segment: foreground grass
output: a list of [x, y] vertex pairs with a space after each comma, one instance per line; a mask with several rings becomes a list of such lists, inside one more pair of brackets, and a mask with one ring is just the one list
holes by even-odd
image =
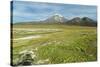
[[69, 41], [72, 43], [68, 43], [64, 42], [64, 41], [59, 43], [59, 41], [57, 45], [57, 43], [52, 43], [46, 46], [44, 46], [40, 47], [38, 51], [38, 55], [40, 59], [45, 59], [49, 58], [50, 60], [49, 64], [50, 63], [61, 63], [76, 62], [91, 61], [95, 61], [96, 59], [96, 44], [95, 46], [96, 42], [92, 42], [94, 41], [96, 37], [92, 37], [88, 35], [86, 35], [82, 37], [76, 39], [76, 37], [74, 41]]
[[50, 59], [49, 60], [47, 63], [42, 63], [45, 64], [50, 64], [65, 63], [78, 62], [95, 61], [97, 60], [97, 37], [96, 28], [94, 27], [88, 27], [74, 26], [58, 25], [15, 25], [14, 28], [23, 28], [27, 29], [25, 28], [38, 29], [38, 28], [45, 29], [43, 28], [48, 29], [46, 28], [51, 29], [59, 29], [61, 30], [56, 32], [52, 31], [54, 32], [48, 31], [44, 31], [40, 32], [40, 31], [35, 32], [31, 32], [29, 35], [25, 30], [26, 33], [24, 33], [22, 32], [24, 31], [20, 31], [20, 33], [13, 33], [14, 38], [22, 37], [32, 35], [43, 35], [43, 37], [36, 39], [27, 40], [13, 41], [13, 64], [17, 63], [16, 62], [16, 58], [17, 60], [19, 56], [17, 55], [22, 51], [27, 50], [31, 50], [37, 48], [39, 49], [35, 52], [36, 54], [36, 58], [34, 62], [36, 62], [40, 60]]

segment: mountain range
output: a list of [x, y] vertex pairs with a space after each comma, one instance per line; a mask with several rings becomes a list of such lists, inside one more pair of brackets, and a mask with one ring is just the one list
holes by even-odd
[[92, 19], [88, 17], [82, 17], [84, 18], [76, 17], [74, 18], [69, 20], [67, 19], [63, 16], [59, 14], [55, 14], [51, 16], [44, 20], [40, 21], [24, 22], [26, 23], [22, 22], [16, 23], [14, 24], [60, 24], [73, 25], [87, 26], [97, 26], [97, 21], [95, 21]]

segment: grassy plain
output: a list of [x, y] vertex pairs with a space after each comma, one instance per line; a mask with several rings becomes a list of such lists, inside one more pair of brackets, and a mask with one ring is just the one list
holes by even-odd
[[[79, 62], [96, 61], [97, 59], [97, 34], [96, 27], [77, 26], [71, 26], [56, 24], [52, 25], [54, 24], [48, 25], [44, 25], [40, 24], [42, 25], [36, 24], [38, 25], [13, 25], [13, 32], [12, 32], [13, 34], [12, 43], [13, 41], [12, 46], [13, 50], [12, 51], [13, 57], [12, 61], [13, 59], [13, 63], [14, 65], [17, 61], [19, 57], [19, 55], [18, 54], [23, 51], [27, 50], [29, 51], [37, 48], [37, 51], [35, 51], [36, 57], [33, 62], [33, 63], [38, 64], [50, 64], [67, 63]], [[37, 35], [41, 36], [38, 38], [25, 39], [22, 37], [35, 36], [36, 36]], [[50, 59], [47, 62], [43, 63], [39, 63], [40, 60], [44, 60], [46, 59]], [[17, 38], [22, 38], [24, 39], [19, 39], [19, 41]], [[13, 39], [17, 39], [18, 40], [15, 40]]]

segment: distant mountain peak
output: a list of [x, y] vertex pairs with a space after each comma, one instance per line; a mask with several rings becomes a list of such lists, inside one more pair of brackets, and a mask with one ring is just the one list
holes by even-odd
[[76, 17], [72, 19], [67, 22], [66, 24], [72, 25], [76, 25], [87, 26], [96, 26], [97, 25], [96, 21], [95, 21], [88, 17], [84, 17], [80, 18], [81, 17]]
[[65, 17], [60, 14], [57, 13], [51, 16], [47, 19], [44, 21], [49, 22], [57, 23], [60, 22], [58, 23], [62, 22], [60, 23], [68, 21], [67, 20]]
[[62, 21], [63, 16], [59, 14], [54, 14], [52, 17], [56, 20], [54, 21], [62, 22], [63, 20]]

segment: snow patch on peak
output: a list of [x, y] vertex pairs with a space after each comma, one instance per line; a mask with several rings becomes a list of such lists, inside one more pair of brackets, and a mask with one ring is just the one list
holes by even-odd
[[55, 13], [54, 16], [64, 17], [61, 15], [61, 14]]

